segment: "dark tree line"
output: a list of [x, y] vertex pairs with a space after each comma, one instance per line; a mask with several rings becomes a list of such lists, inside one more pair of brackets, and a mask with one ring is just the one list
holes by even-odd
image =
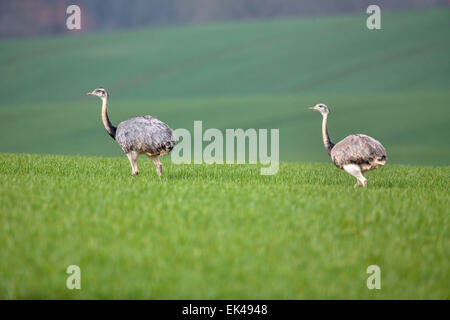
[[82, 14], [82, 25], [83, 31], [94, 31], [158, 25], [187, 24], [235, 20], [299, 16], [316, 16], [341, 13], [364, 12], [368, 5], [377, 4], [384, 10], [420, 9], [448, 5], [450, 0], [0, 0], [0, 37], [12, 37], [35, 36], [67, 32], [65, 21], [66, 17], [66, 8], [71, 4], [76, 4], [80, 6]]

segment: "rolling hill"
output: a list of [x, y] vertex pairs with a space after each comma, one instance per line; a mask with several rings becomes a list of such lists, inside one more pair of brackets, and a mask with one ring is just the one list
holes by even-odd
[[[450, 9], [414, 12], [382, 13], [382, 30], [372, 32], [365, 27], [365, 15], [258, 21], [150, 29], [111, 33], [0, 41], [0, 255], [0, 299], [95, 299], [178, 299], [449, 299], [449, 162], [450, 42]], [[152, 114], [175, 128], [192, 129], [195, 120], [203, 120], [203, 128], [271, 128], [280, 130], [280, 169], [276, 175], [261, 176], [258, 165], [178, 165], [165, 158], [162, 180], [157, 179], [152, 162], [142, 158], [139, 163], [140, 175], [132, 179], [128, 162], [117, 144], [105, 134], [100, 118], [100, 101], [84, 93], [102, 85], [110, 91], [110, 118], [114, 124], [136, 115]], [[311, 163], [329, 161], [320, 139], [320, 115], [306, 108], [320, 101], [332, 108], [328, 127], [335, 142], [352, 133], [363, 132], [381, 141], [388, 151], [388, 166], [368, 174], [369, 189], [354, 189], [354, 178], [329, 163]], [[66, 289], [67, 265], [80, 265], [82, 276], [80, 291]], [[379, 265], [382, 273], [381, 290], [369, 290], [366, 285], [368, 265]]]
[[33, 39], [0, 41], [0, 63], [2, 74], [0, 81], [0, 152], [8, 152], [119, 156], [122, 150], [104, 133], [100, 119], [100, 102], [84, 94], [96, 87], [103, 86], [111, 92], [110, 116], [114, 124], [136, 115], [151, 114], [168, 123], [171, 127], [192, 129], [194, 120], [203, 120], [203, 128], [280, 128], [281, 161], [329, 161], [321, 144], [319, 115], [306, 109], [319, 101], [331, 107], [330, 133], [335, 142], [352, 133], [365, 133], [378, 139], [386, 146], [390, 163], [448, 165], [450, 157], [450, 142], [448, 138], [450, 90], [450, 39], [447, 34], [450, 27], [450, 9], [436, 10], [382, 14], [382, 30], [370, 31], [365, 26], [366, 15], [258, 21], [138, 30], [116, 33], [91, 34]]

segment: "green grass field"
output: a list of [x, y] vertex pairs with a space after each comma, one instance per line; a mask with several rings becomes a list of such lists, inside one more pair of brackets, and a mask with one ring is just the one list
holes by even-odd
[[[0, 298], [124, 298], [317, 299], [321, 298], [342, 299], [450, 299], [449, 179], [450, 175], [450, 62], [450, 9], [382, 14], [382, 31], [368, 31], [365, 14], [330, 17], [239, 22], [194, 26], [158, 28], [122, 32], [0, 41]], [[157, 178], [152, 162], [141, 157], [139, 177], [131, 178], [129, 162], [117, 144], [105, 134], [100, 117], [100, 100], [84, 95], [100, 85], [110, 91], [110, 117], [114, 125], [135, 115], [151, 114], [175, 128], [193, 129], [194, 120], [203, 120], [203, 128], [280, 129], [280, 170], [276, 176], [261, 176], [257, 165], [176, 165], [165, 159], [162, 181]], [[369, 189], [354, 189], [354, 178], [332, 166], [322, 144], [319, 114], [306, 108], [321, 101], [331, 108], [329, 128], [334, 143], [351, 133], [365, 133], [381, 141], [388, 151], [388, 162], [384, 168], [368, 173]], [[66, 267], [73, 264], [81, 266], [83, 289], [71, 291], [66, 288]], [[381, 266], [382, 290], [366, 289], [366, 267], [373, 264]]]
[[192, 128], [194, 120], [203, 120], [204, 128], [280, 128], [280, 158], [285, 161], [329, 161], [321, 144], [319, 115], [308, 110], [309, 106], [322, 101], [331, 107], [330, 133], [335, 142], [352, 133], [365, 133], [382, 141], [388, 151], [390, 164], [450, 165], [450, 141], [447, 137], [450, 124], [450, 64], [448, 60], [450, 53], [450, 9], [399, 13], [383, 13], [381, 31], [371, 31], [366, 28], [366, 15], [231, 23], [185, 27], [159, 28], [126, 32], [19, 40], [0, 41], [0, 63], [2, 74], [0, 78], [0, 152], [13, 152], [110, 156], [122, 155], [122, 151], [107, 138], [100, 121], [100, 101], [84, 94], [101, 85], [111, 92], [110, 117], [114, 124], [134, 116], [148, 114], [156, 116], [174, 128]]
[[[218, 298], [222, 299], [261, 298], [291, 299], [308, 298], [369, 298], [448, 299], [450, 283], [449, 199], [448, 195], [449, 167], [415, 167], [392, 165], [368, 174], [370, 189], [353, 189], [354, 179], [329, 164], [295, 163], [282, 163], [277, 176], [261, 176], [256, 165], [175, 165], [165, 161], [165, 174], [159, 182], [153, 164], [147, 159], [140, 160], [141, 174], [135, 178], [131, 177], [127, 158], [117, 158], [21, 155], [0, 154], [0, 298]], [[67, 265], [80, 265], [82, 290], [69, 291], [65, 286]], [[380, 265], [382, 274], [381, 290], [368, 290], [366, 286], [366, 267], [373, 264]]]

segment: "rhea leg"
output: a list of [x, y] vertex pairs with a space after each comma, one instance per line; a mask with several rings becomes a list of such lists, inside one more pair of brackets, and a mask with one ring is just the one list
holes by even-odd
[[148, 157], [154, 162], [156, 169], [157, 175], [158, 173], [159, 178], [161, 178], [162, 170], [162, 165], [159, 159], [160, 155], [155, 155], [147, 154]]
[[349, 165], [344, 165], [343, 167], [345, 171], [353, 176], [357, 179], [357, 184], [356, 182], [355, 187], [357, 187], [362, 186], [367, 187], [368, 183], [366, 178], [363, 175], [359, 166], [355, 164], [347, 164]]
[[135, 151], [130, 151], [132, 152], [127, 153], [127, 156], [130, 162], [132, 169], [132, 176], [136, 176], [139, 173], [137, 165], [137, 161], [139, 156], [139, 153]]

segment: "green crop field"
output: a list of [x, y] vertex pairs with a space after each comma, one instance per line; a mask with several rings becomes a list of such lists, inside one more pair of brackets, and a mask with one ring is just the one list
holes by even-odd
[[[382, 30], [373, 31], [366, 29], [366, 15], [238, 22], [193, 26], [156, 28], [109, 33], [72, 35], [34, 39], [0, 40], [0, 298], [79, 298], [304, 299], [391, 299], [450, 299], [450, 239], [449, 235], [450, 123], [450, 9], [382, 14]], [[162, 180], [157, 179], [153, 163], [141, 156], [139, 177], [132, 178], [128, 161], [115, 141], [108, 137], [101, 123], [99, 99], [84, 95], [100, 85], [110, 92], [109, 113], [114, 124], [134, 116], [150, 114], [177, 128], [193, 129], [194, 120], [203, 120], [203, 128], [280, 129], [280, 169], [275, 176], [261, 176], [258, 165], [175, 165], [165, 156]], [[319, 114], [306, 109], [320, 101], [330, 106], [329, 131], [334, 143], [351, 133], [365, 133], [381, 141], [389, 154], [386, 167], [367, 174], [369, 189], [354, 189], [354, 178], [333, 166], [322, 145]], [[81, 290], [66, 289], [66, 267], [78, 264], [82, 272]], [[374, 264], [381, 267], [381, 290], [368, 290], [366, 267]]]
[[174, 128], [192, 129], [194, 120], [203, 120], [203, 128], [280, 128], [280, 159], [286, 161], [329, 161], [321, 144], [319, 115], [306, 109], [320, 101], [331, 107], [330, 134], [337, 141], [352, 133], [365, 133], [382, 141], [388, 151], [389, 163], [432, 165], [449, 165], [450, 141], [447, 137], [450, 124], [450, 36], [450, 10], [433, 10], [404, 13], [383, 13], [382, 31], [371, 31], [366, 28], [366, 15], [292, 20], [279, 20], [154, 29], [119, 33], [69, 36], [30, 40], [0, 40], [0, 63], [2, 74], [0, 78], [0, 152], [13, 152], [115, 156], [123, 152], [105, 135], [100, 118], [100, 101], [84, 94], [101, 85], [110, 91], [110, 118], [116, 124], [133, 116], [148, 114], [156, 116]]
[[[159, 182], [150, 159], [140, 160], [141, 174], [135, 178], [131, 177], [126, 158], [20, 155], [0, 154], [0, 298], [13, 298], [283, 298], [288, 299], [311, 298], [429, 298], [448, 299], [450, 283], [449, 250], [449, 212], [448, 182], [450, 178], [450, 168], [401, 166], [393, 165], [368, 174], [370, 189], [353, 189], [354, 178], [328, 164], [283, 163], [276, 176], [260, 176], [257, 165], [176, 165], [166, 162], [164, 177]], [[382, 274], [381, 290], [368, 290], [366, 286], [366, 267], [373, 264], [380, 266]], [[81, 290], [67, 290], [66, 285], [66, 267], [73, 264], [81, 267]]]

